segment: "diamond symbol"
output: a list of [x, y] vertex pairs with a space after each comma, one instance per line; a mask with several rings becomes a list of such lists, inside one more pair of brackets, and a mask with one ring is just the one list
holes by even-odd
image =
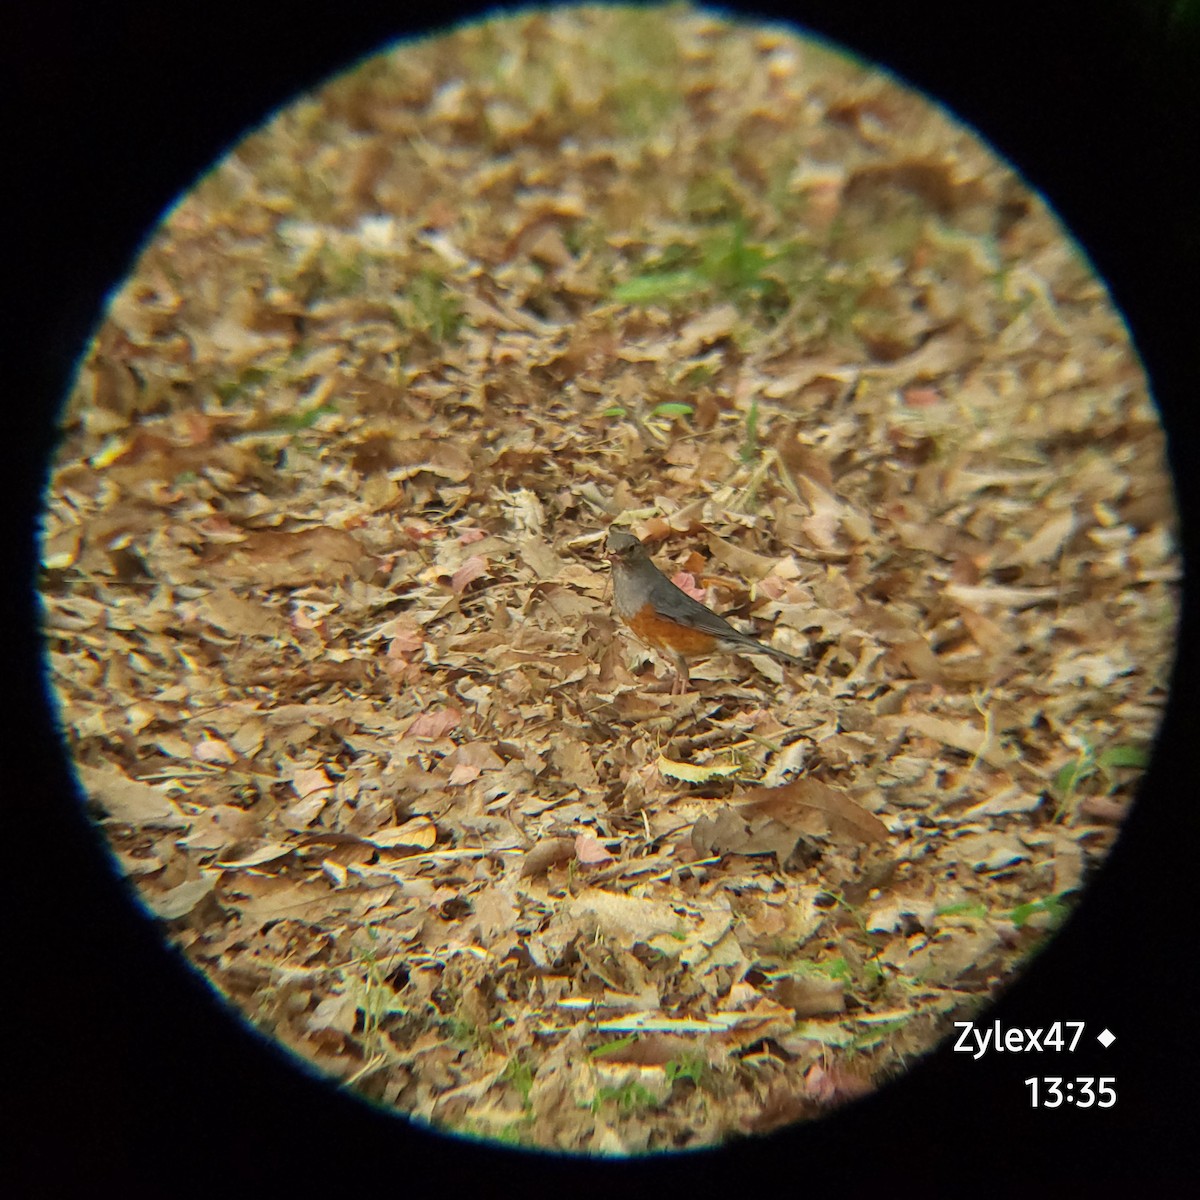
[[1107, 1049], [1117, 1038], [1106, 1027], [1101, 1033], [1097, 1035], [1097, 1040]]

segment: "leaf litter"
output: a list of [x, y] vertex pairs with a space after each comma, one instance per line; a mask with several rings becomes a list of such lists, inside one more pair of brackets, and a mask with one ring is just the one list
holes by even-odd
[[[497, 18], [388, 52], [288, 107], [244, 141], [170, 212], [110, 304], [70, 394], [44, 521], [44, 607], [49, 665], [81, 783], [118, 860], [176, 944], [260, 1028], [363, 1096], [452, 1129], [527, 1145], [601, 1154], [687, 1148], [816, 1116], [880, 1085], [994, 995], [1045, 941], [1113, 843], [1160, 720], [1172, 650], [1180, 570], [1162, 435], [1134, 349], [1107, 296], [1045, 206], [963, 129], [888, 79], [779, 29], [738, 25], [696, 9], [571, 8]], [[800, 673], [754, 657], [699, 662], [683, 697], [656, 690], [662, 667], [613, 623], [601, 545], [612, 520], [630, 525], [694, 594], [808, 663]]]

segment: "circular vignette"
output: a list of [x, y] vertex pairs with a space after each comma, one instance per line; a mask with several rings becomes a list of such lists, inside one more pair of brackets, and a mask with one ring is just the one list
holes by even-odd
[[[1157, 424], [1120, 320], [1039, 201], [960, 129], [880, 76], [778, 33], [710, 38], [711, 16], [575, 12], [458, 31], [455, 49], [403, 48], [285, 110], [180, 202], [111, 303], [71, 402], [46, 533], [47, 624], [82, 781], [147, 902], [214, 982], [303, 1057], [375, 1098], [453, 1129], [559, 1148], [618, 1153], [693, 1144], [820, 1113], [922, 1047], [1037, 944], [1106, 847], [1155, 727], [1173, 621], [1171, 503]], [[708, 715], [651, 707], [607, 627], [591, 530], [627, 512], [678, 555], [697, 545], [734, 578], [732, 598], [823, 668], [800, 686], [729, 662], [697, 674]], [[679, 774], [680, 754], [736, 744], [743, 780], [779, 785], [769, 816], [786, 831], [694, 831], [747, 799]], [[563, 690], [605, 701], [600, 727], [621, 731], [624, 761], [556, 715], [503, 722]], [[640, 1023], [602, 1008], [648, 1010], [657, 972], [696, 1003]], [[557, 804], [496, 818], [491, 803], [533, 781]], [[521, 989], [563, 962], [577, 989], [531, 1005]], [[572, 865], [520, 868], [551, 840], [571, 840]], [[554, 75], [553, 64], [605, 45], [602, 71]], [[888, 979], [938, 994], [901, 1014]], [[638, 746], [637, 731], [655, 722], [686, 747]], [[636, 37], [591, 38], [587, 22], [636, 23]], [[886, 853], [867, 852], [863, 812], [884, 821]], [[733, 856], [749, 880], [731, 891], [710, 859]], [[741, 902], [779, 875], [783, 904]], [[705, 1126], [694, 1114], [717, 1094], [727, 1111]], [[509, 974], [474, 968], [501, 947]], [[1131, 561], [1138, 576], [1132, 597], [1116, 588]], [[730, 57], [702, 84], [705, 54]], [[530, 1062], [539, 1035], [560, 1051]], [[675, 842], [654, 818], [692, 828]], [[526, 618], [494, 638], [510, 607]], [[748, 85], [724, 97], [735, 64]], [[668, 878], [639, 883], [648, 859]], [[454, 65], [475, 54], [480, 82]]]

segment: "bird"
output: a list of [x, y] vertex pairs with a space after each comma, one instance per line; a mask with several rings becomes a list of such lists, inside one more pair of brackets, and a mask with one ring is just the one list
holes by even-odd
[[800, 659], [737, 630], [730, 623], [678, 587], [655, 566], [645, 545], [634, 535], [622, 529], [609, 528], [605, 556], [612, 565], [614, 612], [642, 642], [670, 656], [677, 667], [672, 693], [683, 694], [689, 681], [687, 658], [721, 652], [768, 655], [791, 666], [803, 666]]

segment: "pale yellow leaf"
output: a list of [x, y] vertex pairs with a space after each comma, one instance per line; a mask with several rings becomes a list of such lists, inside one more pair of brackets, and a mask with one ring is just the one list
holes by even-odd
[[657, 768], [662, 775], [690, 783], [701, 783], [718, 778], [723, 778], [737, 775], [740, 769], [735, 763], [712, 763], [702, 766], [671, 760], [660, 755], [657, 760]]

